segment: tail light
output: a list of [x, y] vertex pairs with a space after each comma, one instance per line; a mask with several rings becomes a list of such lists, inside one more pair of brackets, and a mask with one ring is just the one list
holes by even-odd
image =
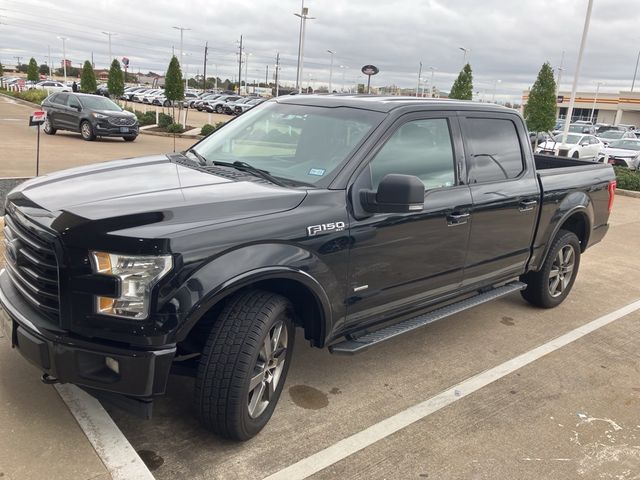
[[616, 185], [617, 187], [617, 183], [614, 179], [614, 181], [610, 182], [608, 186], [609, 199], [608, 204], [608, 211], [611, 212], [612, 210], [615, 195]]

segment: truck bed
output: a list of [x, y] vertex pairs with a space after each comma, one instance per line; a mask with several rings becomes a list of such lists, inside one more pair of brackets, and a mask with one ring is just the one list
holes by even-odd
[[534, 157], [536, 169], [541, 176], [561, 174], [562, 173], [574, 173], [578, 171], [591, 170], [598, 168], [607, 169], [610, 167], [602, 163], [590, 160], [582, 160], [564, 157], [560, 157], [552, 155], [540, 154], [534, 154]]

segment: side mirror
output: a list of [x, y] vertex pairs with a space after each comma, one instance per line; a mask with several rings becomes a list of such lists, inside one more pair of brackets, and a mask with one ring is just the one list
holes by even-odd
[[589, 142], [584, 142], [580, 143], [580, 146], [585, 147], [589, 145]]
[[360, 190], [361, 202], [365, 211], [375, 213], [406, 213], [414, 211], [421, 211], [424, 207], [424, 198], [425, 190], [423, 182], [416, 176], [396, 174], [388, 174], [383, 178], [378, 187], [378, 191], [366, 190]]

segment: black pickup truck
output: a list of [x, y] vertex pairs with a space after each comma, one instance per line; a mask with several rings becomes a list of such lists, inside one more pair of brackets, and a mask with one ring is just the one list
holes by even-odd
[[533, 155], [522, 116], [512, 110], [487, 104], [394, 97], [314, 95], [272, 99], [233, 120], [185, 152], [97, 164], [54, 173], [25, 182], [8, 195], [4, 225], [6, 267], [0, 274], [1, 319], [14, 347], [43, 372], [43, 381], [75, 383], [99, 398], [148, 417], [154, 397], [163, 394], [171, 372], [195, 376], [195, 410], [204, 425], [223, 436], [244, 441], [259, 432], [273, 414], [290, 364], [296, 326], [313, 346], [337, 353], [353, 353], [479, 304], [519, 291], [527, 302], [547, 309], [563, 302], [577, 277], [581, 254], [605, 235], [616, 189], [611, 165]]

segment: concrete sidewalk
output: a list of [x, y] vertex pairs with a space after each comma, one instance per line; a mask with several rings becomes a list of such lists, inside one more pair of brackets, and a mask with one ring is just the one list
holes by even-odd
[[111, 476], [72, 415], [53, 387], [39, 382], [40, 372], [23, 359], [19, 354], [11, 349], [7, 338], [0, 332], [0, 477], [4, 480], [56, 479], [65, 480], [110, 480]]

